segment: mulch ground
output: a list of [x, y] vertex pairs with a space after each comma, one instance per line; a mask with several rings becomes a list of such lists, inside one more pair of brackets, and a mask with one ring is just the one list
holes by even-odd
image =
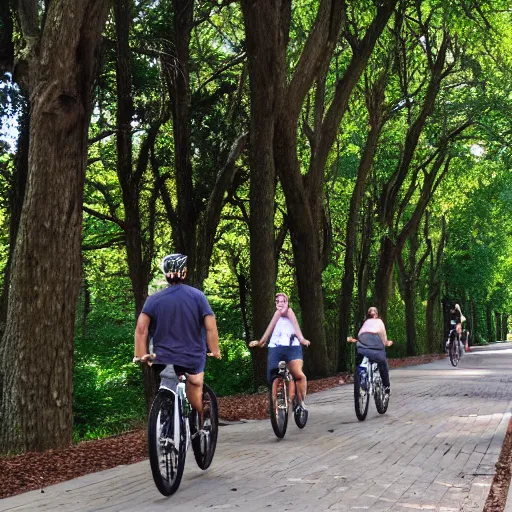
[[496, 471], [487, 500], [484, 507], [483, 512], [503, 512], [506, 502], [511, 479], [512, 461], [512, 420], [511, 418], [496, 467]]
[[[146, 429], [141, 429], [120, 435], [99, 440], [82, 442], [64, 449], [49, 450], [41, 453], [27, 453], [13, 457], [0, 457], [0, 499], [38, 488], [43, 492], [45, 487], [91, 473], [100, 471], [120, 465], [132, 464], [147, 458]], [[243, 419], [264, 419], [268, 417], [268, 393], [258, 393], [249, 395], [239, 395], [219, 398], [219, 414], [222, 420], [237, 421]], [[335, 376], [308, 382], [308, 393], [314, 393], [352, 382], [352, 376], [347, 374], [339, 374]], [[444, 355], [428, 355], [410, 358], [388, 360], [390, 368], [427, 363], [445, 357]], [[503, 509], [485, 508], [485, 512], [495, 512]], [[510, 479], [509, 470], [506, 488]]]

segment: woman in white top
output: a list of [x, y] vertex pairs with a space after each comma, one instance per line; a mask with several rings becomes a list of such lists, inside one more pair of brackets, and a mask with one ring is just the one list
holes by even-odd
[[310, 342], [304, 338], [293, 310], [288, 305], [288, 298], [286, 294], [279, 292], [276, 296], [276, 311], [271, 320], [265, 332], [260, 340], [255, 340], [250, 342], [249, 346], [254, 347], [258, 346], [263, 347], [268, 342], [267, 377], [269, 384], [278, 367], [279, 361], [285, 361], [291, 374], [293, 375], [297, 390], [299, 402], [305, 409], [304, 400], [306, 395], [307, 383], [306, 377], [302, 370], [303, 364], [302, 348], [301, 345], [309, 346]]

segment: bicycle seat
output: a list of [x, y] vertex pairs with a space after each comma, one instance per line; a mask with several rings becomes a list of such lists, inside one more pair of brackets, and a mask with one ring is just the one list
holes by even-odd
[[172, 364], [165, 366], [164, 370], [160, 373], [160, 377], [161, 381], [160, 385], [174, 391], [179, 380], [177, 375]]

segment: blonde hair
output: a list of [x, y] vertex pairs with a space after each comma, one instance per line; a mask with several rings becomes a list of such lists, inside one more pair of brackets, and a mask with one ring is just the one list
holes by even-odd
[[284, 297], [287, 300], [285, 301], [289, 301], [288, 297], [285, 293], [281, 292], [277, 293], [276, 292], [275, 299], [276, 299], [280, 296]]

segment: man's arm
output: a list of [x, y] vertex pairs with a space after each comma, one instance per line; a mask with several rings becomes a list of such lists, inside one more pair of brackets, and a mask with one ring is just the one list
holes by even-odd
[[219, 342], [218, 331], [215, 316], [210, 314], [204, 317], [204, 323], [206, 331], [206, 341], [208, 349], [215, 358], [220, 359], [221, 355], [219, 348]]
[[141, 313], [138, 318], [136, 327], [135, 332], [135, 337], [134, 356], [137, 358], [141, 358], [145, 355], [147, 355], [147, 343], [148, 331], [150, 323], [150, 318], [146, 313]]

